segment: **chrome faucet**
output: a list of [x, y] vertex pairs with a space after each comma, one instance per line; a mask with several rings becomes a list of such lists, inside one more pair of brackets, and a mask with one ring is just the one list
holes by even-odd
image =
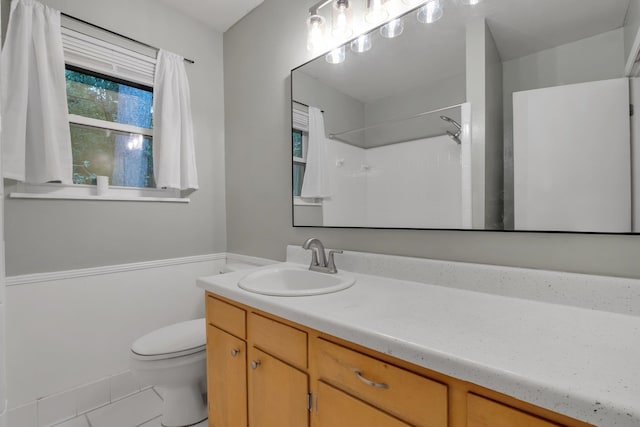
[[341, 250], [330, 250], [327, 257], [325, 254], [325, 250], [324, 246], [320, 240], [316, 238], [310, 238], [302, 245], [303, 249], [310, 250], [312, 251], [312, 258], [309, 270], [333, 274], [338, 273], [334, 259], [334, 254], [340, 254], [344, 252]]

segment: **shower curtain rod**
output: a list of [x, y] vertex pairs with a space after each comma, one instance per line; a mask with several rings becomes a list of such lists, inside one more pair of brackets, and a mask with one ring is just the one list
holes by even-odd
[[[60, 12], [62, 16], [90, 26], [99, 29], [108, 33], [119, 37], [136, 43], [143, 46], [153, 49], [157, 51], [160, 50], [159, 48], [124, 35], [95, 24], [87, 21], [68, 14], [63, 12]], [[192, 64], [196, 64], [194, 60], [186, 58], [183, 58], [185, 62]]]
[[454, 105], [425, 112], [420, 113], [410, 117], [392, 120], [387, 121], [378, 123], [368, 126], [356, 129], [346, 131], [338, 133], [334, 133], [327, 135], [331, 139], [336, 139], [336, 137], [353, 133], [367, 130], [394, 123], [398, 123], [409, 120], [444, 111], [464, 105], [463, 103]]
[[[366, 149], [384, 147], [416, 141], [417, 139], [413, 138], [409, 139], [399, 140], [387, 143], [377, 145], [370, 147], [363, 147], [357, 144], [347, 140], [338, 138], [330, 138], [334, 141], [338, 141], [350, 145]], [[434, 138], [448, 136], [446, 133], [438, 133], [438, 134], [427, 136], [421, 139]]]

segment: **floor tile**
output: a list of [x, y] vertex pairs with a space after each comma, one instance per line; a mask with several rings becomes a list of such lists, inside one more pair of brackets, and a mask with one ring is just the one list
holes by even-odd
[[82, 415], [71, 420], [64, 422], [65, 423], [55, 425], [54, 427], [90, 427], [86, 418], [84, 415]]
[[70, 419], [76, 417], [76, 403], [75, 394], [73, 390], [49, 396], [38, 400], [37, 404], [38, 410], [38, 424], [42, 427], [54, 425]]
[[136, 427], [160, 415], [162, 410], [162, 401], [153, 390], [149, 389], [90, 412], [87, 414], [91, 427]]

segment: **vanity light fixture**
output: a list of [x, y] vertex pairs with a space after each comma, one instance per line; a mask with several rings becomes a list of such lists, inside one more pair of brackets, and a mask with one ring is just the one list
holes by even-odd
[[417, 20], [422, 23], [430, 24], [435, 22], [442, 18], [443, 14], [443, 9], [440, 0], [429, 0], [426, 4], [419, 9], [417, 13]]
[[[358, 34], [361, 30], [372, 31], [366, 29], [367, 24], [383, 24], [389, 17], [390, 13], [397, 17], [380, 27], [380, 34], [386, 38], [393, 38], [402, 34], [406, 17], [400, 16], [400, 3], [413, 7], [418, 7], [416, 16], [419, 23], [432, 24], [442, 18], [444, 13], [443, 0], [320, 0], [309, 9], [309, 15], [307, 19], [307, 50], [315, 52], [320, 52], [330, 45], [342, 42], [354, 33]], [[349, 43], [352, 52], [362, 53], [372, 49], [372, 32], [361, 35]], [[325, 56], [328, 63], [339, 64], [345, 61], [346, 53], [345, 44], [334, 49]], [[484, 0], [449, 0], [464, 5], [472, 6], [477, 5]], [[321, 9], [331, 3], [331, 11], [326, 18], [320, 13]], [[331, 31], [325, 30], [327, 18], [331, 20]], [[352, 16], [358, 12], [358, 16]]]
[[344, 62], [346, 57], [346, 49], [345, 44], [341, 46], [336, 48], [329, 52], [325, 57], [326, 61], [331, 64], [339, 64]]
[[390, 39], [401, 35], [404, 30], [404, 19], [401, 17], [393, 20], [389, 22], [380, 28], [380, 34], [384, 37]]
[[350, 47], [353, 52], [358, 53], [363, 53], [371, 49], [372, 46], [371, 33], [361, 35], [350, 43]]

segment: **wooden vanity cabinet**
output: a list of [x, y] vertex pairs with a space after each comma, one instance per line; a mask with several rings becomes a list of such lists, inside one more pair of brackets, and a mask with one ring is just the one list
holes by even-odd
[[207, 294], [206, 305], [207, 331], [207, 383], [210, 427], [303, 427], [309, 424], [308, 396], [309, 384], [307, 369], [307, 333]]
[[251, 367], [249, 374], [249, 422], [251, 427], [303, 427], [308, 425], [308, 411], [307, 400], [309, 386], [307, 374], [252, 346], [250, 351]]
[[248, 319], [249, 367], [248, 387], [249, 391], [249, 426], [254, 427], [303, 427], [308, 425], [308, 399], [309, 381], [307, 372], [307, 333], [300, 330], [255, 313], [251, 312]]
[[207, 381], [209, 412], [209, 420], [215, 420], [215, 424], [210, 421], [209, 426], [232, 427], [247, 427], [247, 358], [246, 343], [208, 323], [207, 328]]
[[410, 424], [405, 423], [378, 409], [320, 380], [317, 389], [318, 402], [322, 402], [314, 413], [314, 421], [312, 424], [316, 427], [368, 427], [372, 426], [379, 427], [410, 427]]
[[532, 415], [480, 396], [470, 393], [467, 399], [468, 416], [467, 427], [513, 427], [517, 426], [536, 427], [562, 427], [561, 425]]
[[222, 427], [244, 427], [248, 426], [247, 413], [247, 345], [245, 341], [246, 335], [246, 311], [233, 305], [207, 295], [206, 302], [207, 337], [207, 379], [209, 426]]
[[525, 427], [594, 427], [588, 424], [523, 402], [497, 392], [438, 373], [325, 334], [206, 292], [207, 334], [207, 371], [210, 427]]
[[[348, 394], [416, 427], [448, 427], [448, 409], [447, 386], [417, 374], [321, 338], [316, 338], [313, 344], [313, 354], [318, 379], [332, 385]], [[317, 414], [332, 409], [322, 402], [322, 398], [319, 392]]]

